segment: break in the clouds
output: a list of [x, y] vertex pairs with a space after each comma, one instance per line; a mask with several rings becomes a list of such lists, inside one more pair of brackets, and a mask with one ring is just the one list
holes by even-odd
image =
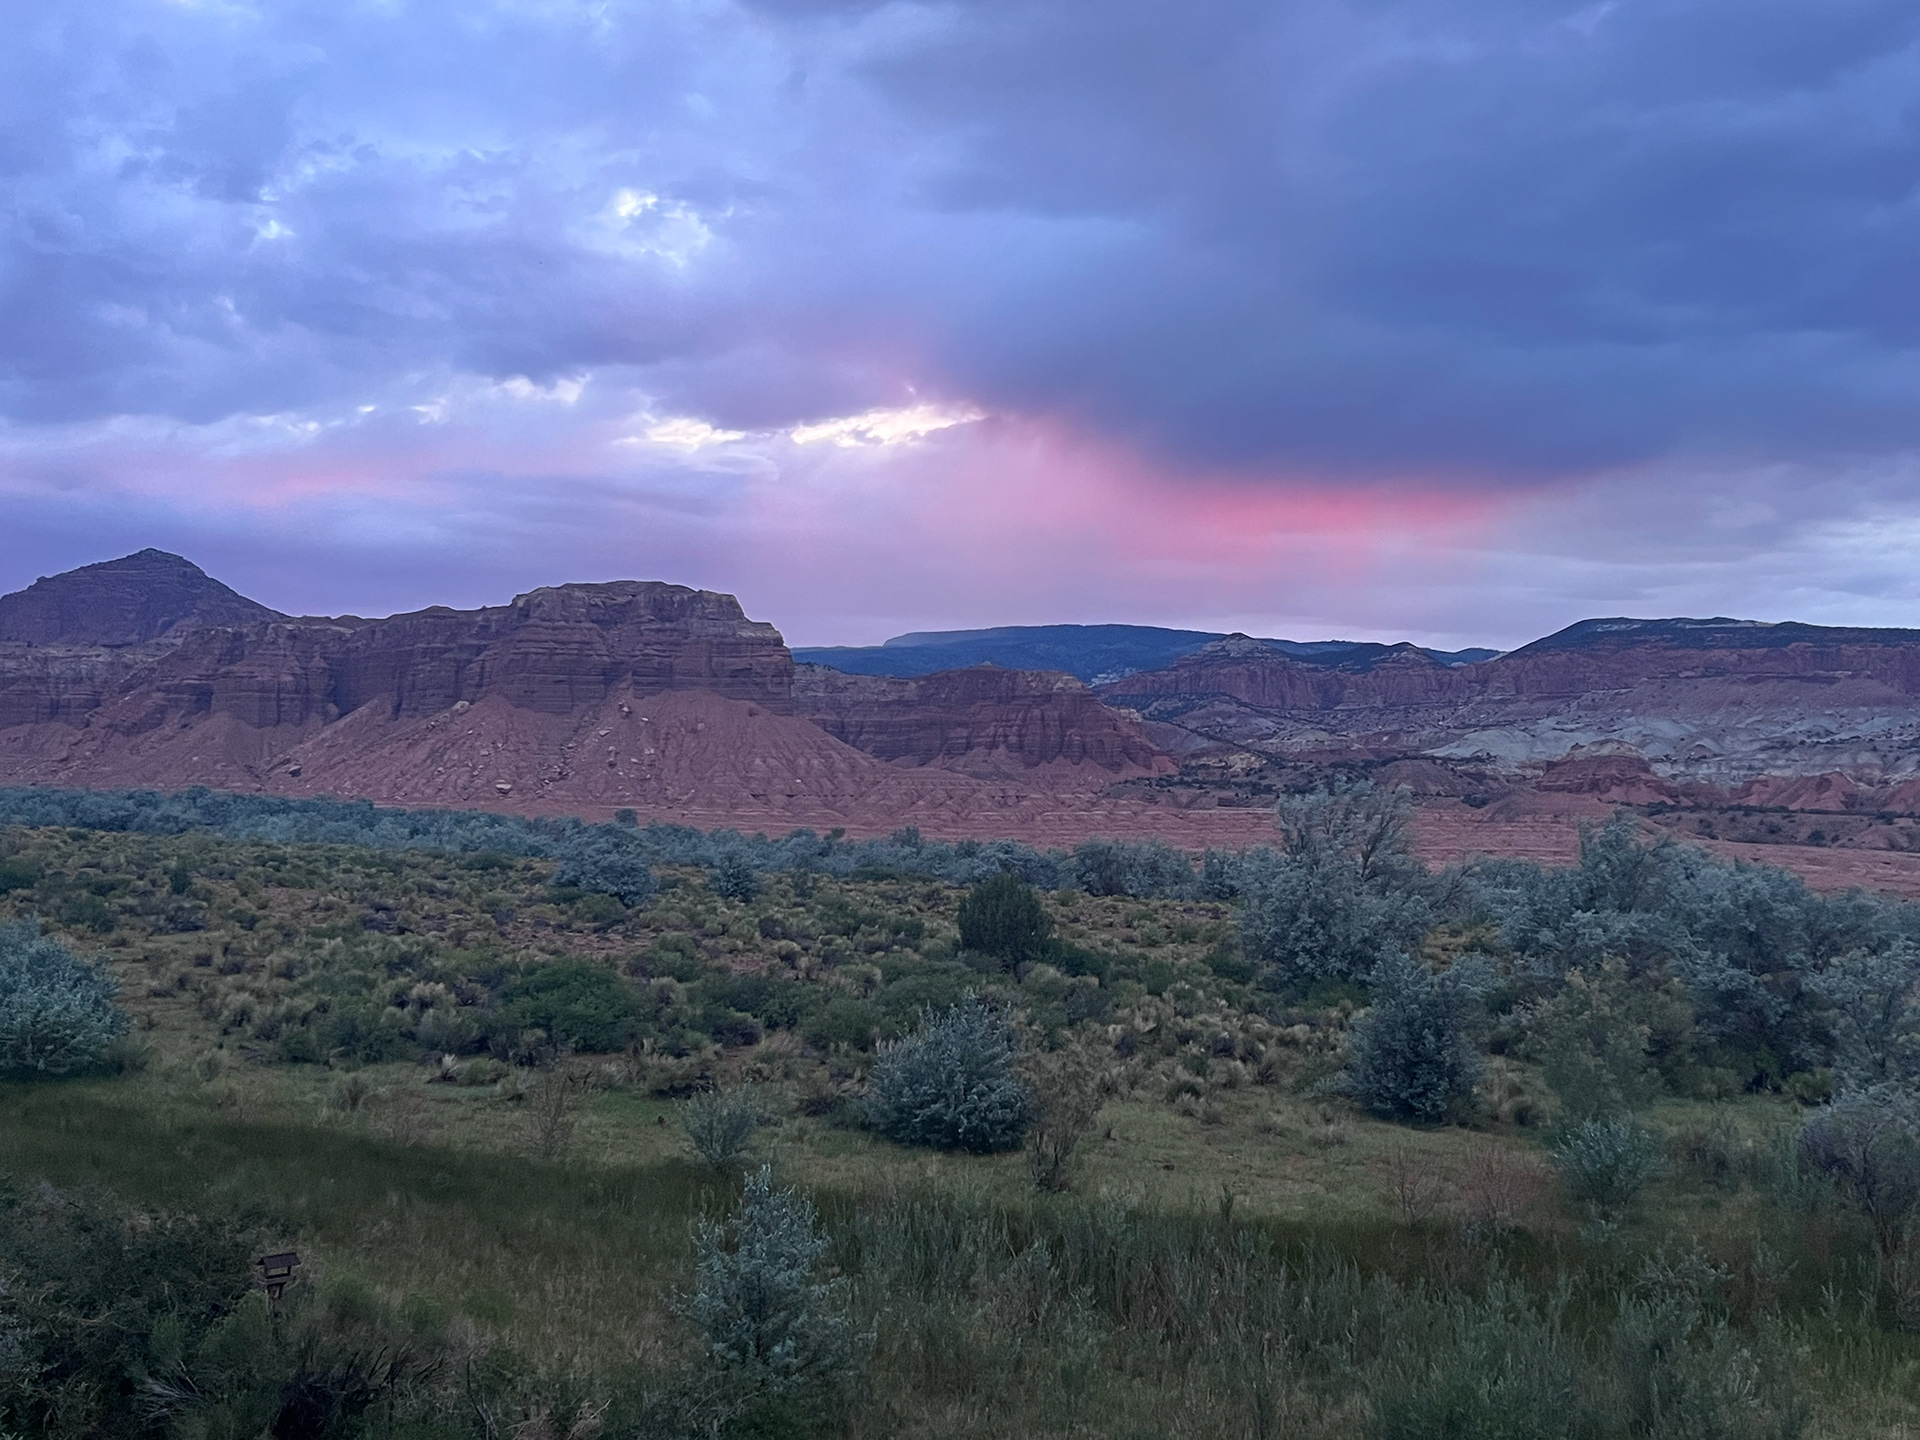
[[1503, 643], [1592, 612], [1703, 610], [1914, 624], [1920, 600], [1898, 544], [1920, 521], [1920, 12], [1901, 0], [1622, 0], [1568, 7], [1513, 1], [996, 0], [935, 4], [379, 0], [248, 4], [233, 0], [16, 0], [0, 62], [0, 583], [149, 543], [180, 549], [282, 609], [362, 609], [496, 598], [539, 582], [639, 573], [731, 589], [803, 640], [856, 640], [927, 625], [1105, 618]]

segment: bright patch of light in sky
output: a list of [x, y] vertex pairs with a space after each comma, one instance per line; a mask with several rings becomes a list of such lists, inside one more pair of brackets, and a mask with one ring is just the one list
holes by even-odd
[[[645, 440], [660, 445], [691, 451], [744, 439], [746, 432], [718, 429], [708, 422], [688, 417], [674, 417], [650, 425], [644, 433]], [[621, 437], [620, 443], [634, 443], [634, 437]]]
[[797, 445], [810, 445], [824, 442], [846, 448], [868, 445], [898, 445], [921, 439], [936, 432], [983, 419], [985, 413], [972, 407], [950, 408], [928, 403], [905, 408], [872, 410], [858, 415], [832, 419], [794, 427], [788, 434]]

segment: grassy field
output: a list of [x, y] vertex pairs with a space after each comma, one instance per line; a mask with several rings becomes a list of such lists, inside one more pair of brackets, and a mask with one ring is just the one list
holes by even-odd
[[[1473, 1114], [1432, 1129], [1383, 1123], [1329, 1092], [1355, 1000], [1283, 1006], [1250, 990], [1225, 903], [1048, 894], [1061, 961], [1007, 974], [957, 946], [958, 888], [906, 877], [761, 876], [753, 896], [722, 897], [699, 870], [664, 873], [661, 895], [638, 910], [551, 886], [552, 862], [54, 830], [12, 830], [0, 841], [0, 913], [41, 916], [55, 934], [111, 963], [136, 1026], [113, 1075], [0, 1087], [0, 1170], [10, 1182], [104, 1188], [147, 1210], [258, 1210], [305, 1259], [303, 1286], [346, 1277], [435, 1311], [468, 1354], [511, 1359], [533, 1397], [499, 1433], [533, 1437], [568, 1405], [609, 1435], [643, 1425], [640, 1396], [686, 1365], [692, 1341], [667, 1301], [690, 1282], [691, 1221], [729, 1205], [739, 1182], [699, 1165], [675, 1121], [698, 1086], [756, 1084], [769, 1111], [758, 1153], [819, 1204], [875, 1345], [868, 1384], [805, 1433], [868, 1435], [1396, 1436], [1576, 1434], [1900, 1436], [1920, 1435], [1920, 1341], [1894, 1326], [1859, 1224], [1793, 1177], [1781, 1156], [1803, 1109], [1784, 1095], [1657, 1102], [1646, 1118], [1667, 1140], [1672, 1162], [1621, 1230], [1595, 1233], [1560, 1192], [1542, 1141], [1550, 1103], [1531, 1065], [1495, 1056]], [[970, 988], [1000, 996], [1023, 1017], [1028, 1045], [1097, 1074], [1106, 1102], [1075, 1156], [1070, 1194], [1037, 1194], [1022, 1153], [970, 1157], [898, 1148], [861, 1127], [857, 1102], [877, 1044]], [[1513, 1366], [1513, 1394], [1564, 1385], [1593, 1416], [1560, 1429], [1462, 1428], [1422, 1404]], [[1663, 1313], [1659, 1279], [1688, 1256], [1705, 1265], [1704, 1320], [1667, 1349], [1631, 1350]], [[1696, 1414], [1654, 1408], [1634, 1388], [1650, 1354], [1714, 1401]], [[541, 1089], [558, 1070], [578, 1082], [554, 1105]], [[598, 978], [543, 991], [541, 976], [577, 972]], [[1437, 954], [1467, 938], [1436, 931]]]

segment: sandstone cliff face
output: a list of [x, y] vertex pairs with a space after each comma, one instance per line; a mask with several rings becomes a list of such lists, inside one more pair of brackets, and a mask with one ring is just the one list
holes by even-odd
[[[383, 619], [262, 617], [216, 625], [214, 603], [137, 645], [0, 643], [0, 782], [176, 786], [195, 783], [296, 794], [351, 794], [398, 802], [594, 812], [624, 807], [700, 823], [842, 824], [868, 814], [889, 823], [1012, 823], [1047, 811], [1030, 790], [982, 785], [1010, 774], [1070, 793], [1172, 768], [1127, 720], [1071, 679], [1000, 671], [914, 683], [898, 694], [836, 694], [848, 743], [795, 711], [794, 665], [777, 629], [746, 617], [734, 597], [649, 581], [536, 589], [507, 605], [463, 612], [440, 607]], [[127, 576], [152, 570], [144, 556], [46, 583], [98, 632], [118, 637], [154, 629], [128, 622]], [[816, 678], [804, 703], [816, 709], [833, 684]], [[917, 779], [882, 760], [926, 767]]]
[[1077, 679], [1060, 673], [1009, 670], [983, 665], [907, 679], [850, 675], [816, 666], [798, 667], [794, 703], [828, 733], [859, 750], [896, 764], [943, 767], [987, 778], [1017, 778], [1035, 771], [1079, 770], [1088, 781], [1103, 782], [1172, 773], [1176, 765], [1148, 739], [1136, 718], [1108, 707]]
[[[154, 553], [56, 578], [0, 600], [0, 782], [214, 787], [603, 817], [629, 806], [648, 818], [773, 830], [802, 825], [878, 834], [911, 823], [934, 835], [1071, 843], [1092, 835], [1164, 837], [1189, 845], [1240, 845], [1272, 838], [1269, 759], [1370, 764], [1370, 773], [1424, 795], [1422, 847], [1435, 860], [1479, 852], [1565, 858], [1577, 842], [1574, 825], [1624, 803], [1683, 820], [1698, 842], [1791, 865], [1824, 885], [1861, 881], [1919, 892], [1919, 826], [1886, 825], [1879, 811], [1920, 812], [1920, 634], [1705, 622], [1596, 622], [1491, 661], [1458, 666], [1403, 645], [1314, 660], [1232, 636], [1163, 670], [1093, 691], [1066, 676], [980, 667], [898, 681], [795, 666], [777, 630], [747, 618], [732, 597], [649, 582], [558, 586], [473, 612], [436, 608], [385, 619], [289, 619], [253, 605], [179, 560]], [[1739, 807], [1771, 806], [1762, 824]]]
[[733, 597], [652, 582], [546, 588], [518, 598], [511, 605], [468, 612], [440, 608], [378, 620], [273, 620], [232, 627], [198, 626], [117, 677], [102, 655], [71, 654], [65, 670], [36, 651], [0, 658], [0, 699], [17, 723], [86, 719], [101, 736], [138, 736], [223, 718], [255, 730], [299, 734], [369, 708], [390, 721], [415, 718], [495, 697], [514, 707], [563, 715], [597, 706], [617, 687], [641, 693], [693, 687], [787, 711], [793, 665], [775, 628], [746, 619]]

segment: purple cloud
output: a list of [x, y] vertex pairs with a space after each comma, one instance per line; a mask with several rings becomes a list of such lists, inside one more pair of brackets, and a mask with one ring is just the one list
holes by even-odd
[[[1498, 0], [879, 4], [293, 3], [23, 0], [0, 68], [0, 486], [16, 524], [0, 541], [0, 583], [150, 542], [185, 550], [284, 609], [476, 600], [580, 572], [645, 573], [766, 593], [810, 639], [870, 639], [879, 627], [1067, 617], [1399, 629], [1470, 642], [1521, 624], [1510, 602], [1444, 593], [1465, 574], [1510, 576], [1543, 629], [1580, 611], [1715, 593], [1711, 555], [1732, 547], [1751, 575], [1783, 575], [1808, 611], [1897, 619], [1912, 599], [1845, 538], [1874, 517], [1908, 515], [1920, 428], [1920, 294], [1912, 284], [1920, 167], [1920, 15], [1893, 0], [1622, 0], [1556, 10]], [[1364, 567], [1309, 583], [1249, 550], [1195, 581], [1183, 560], [1216, 533], [1200, 512], [1231, 493], [1274, 526], [1357, 486], [1374, 496], [1343, 515], [1432, 579], [1392, 595], [1433, 622], [1379, 615]], [[1006, 473], [1133, 519], [1054, 537], [1061, 575], [1004, 578], [989, 603], [964, 582], [992, 557], [992, 527], [925, 534], [969, 551], [893, 573], [888, 548], [928, 542], [910, 518]], [[897, 445], [799, 444], [796, 428], [919, 407], [999, 418]], [[1676, 486], [1697, 491], [1698, 584], [1628, 578], [1669, 533], [1648, 501]], [[1642, 520], [1577, 530], [1593, 551], [1577, 596], [1554, 598], [1556, 524], [1600, 494], [1632, 499]], [[1739, 503], [1761, 504], [1774, 522], [1724, 525]], [[1129, 546], [1171, 526], [1160, 560]]]

